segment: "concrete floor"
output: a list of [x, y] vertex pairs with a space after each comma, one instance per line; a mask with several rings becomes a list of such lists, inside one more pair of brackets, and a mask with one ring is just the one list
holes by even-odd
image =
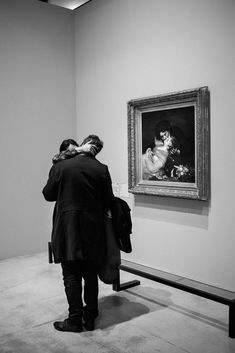
[[172, 353], [235, 353], [235, 339], [228, 338], [228, 307], [136, 276], [127, 273], [121, 272], [122, 281], [137, 279], [142, 281], [140, 286], [118, 293], [112, 291], [112, 287], [100, 283], [100, 297], [99, 301], [100, 315], [96, 323], [96, 330], [91, 332], [73, 333], [58, 332], [53, 327], [53, 321], [63, 319], [67, 316], [67, 306], [62, 281], [60, 265], [48, 264], [47, 253], [42, 253], [34, 255], [18, 257], [0, 261], [0, 353], [116, 353], [151, 353], [155, 352]]

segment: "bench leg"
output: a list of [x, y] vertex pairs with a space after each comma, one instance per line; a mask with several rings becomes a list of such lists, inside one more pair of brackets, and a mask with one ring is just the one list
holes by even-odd
[[120, 284], [120, 271], [119, 269], [119, 274], [117, 283], [113, 284], [113, 290], [117, 292], [122, 291], [120, 290], [125, 290], [129, 288], [131, 288], [135, 286], [140, 285], [140, 281], [136, 280], [134, 280]]
[[118, 272], [118, 279], [116, 283], [112, 285], [112, 287], [113, 291], [114, 291], [118, 292], [120, 289], [120, 269]]
[[231, 338], [235, 338], [235, 303], [229, 305], [229, 337]]
[[49, 263], [53, 263], [53, 258], [52, 253], [51, 242], [48, 242], [48, 259]]

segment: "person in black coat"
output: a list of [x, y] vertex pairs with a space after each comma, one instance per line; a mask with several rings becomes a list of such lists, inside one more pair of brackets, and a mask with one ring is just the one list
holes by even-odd
[[[43, 195], [47, 201], [56, 201], [56, 210], [52, 234], [52, 250], [55, 263], [61, 263], [65, 290], [69, 307], [69, 315], [67, 319], [55, 322], [54, 326], [57, 330], [82, 332], [82, 316], [85, 322], [85, 328], [88, 330], [93, 330], [95, 317], [98, 316], [98, 281], [97, 270], [104, 255], [104, 216], [106, 211], [112, 208], [114, 198], [110, 174], [107, 166], [98, 161], [95, 157], [103, 147], [103, 142], [95, 135], [90, 135], [83, 141], [82, 146], [88, 142], [93, 146], [90, 152], [84, 152], [73, 157], [62, 161], [53, 165], [49, 173], [49, 177], [46, 185], [43, 189]], [[84, 279], [84, 301], [86, 305], [83, 309], [82, 290], [82, 279]]]
[[[63, 140], [59, 148], [59, 153], [58, 153], [53, 157], [52, 162], [54, 164], [64, 160], [67, 159], [71, 158], [78, 154], [82, 152], [90, 152], [93, 147], [89, 142], [89, 141], [85, 144], [81, 146], [79, 146], [77, 142], [73, 139], [67, 139]], [[52, 220], [52, 240], [53, 238], [53, 233], [54, 225], [56, 217], [57, 204], [55, 202]]]

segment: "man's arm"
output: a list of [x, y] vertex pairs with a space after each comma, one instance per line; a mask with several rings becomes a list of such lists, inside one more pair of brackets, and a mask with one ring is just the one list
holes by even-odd
[[95, 147], [92, 143], [91, 145], [91, 141], [89, 141], [83, 145], [77, 146], [76, 145], [75, 150], [79, 153], [85, 152], [89, 152], [93, 154], [93, 148]]
[[54, 164], [58, 162], [62, 161], [66, 159], [72, 158], [80, 153], [85, 152], [89, 152], [93, 154], [94, 154], [93, 151], [94, 145], [93, 145], [89, 142], [86, 143], [86, 144], [79, 146], [71, 148], [73, 149], [68, 149], [57, 154], [53, 157], [52, 162]]
[[49, 177], [47, 183], [43, 189], [42, 192], [46, 201], [56, 201], [58, 192], [59, 183], [58, 168], [56, 171], [56, 166], [52, 166], [52, 167], [49, 173]]
[[114, 201], [114, 196], [112, 188], [112, 183], [110, 174], [107, 165], [106, 167], [106, 172], [105, 189], [104, 193], [105, 199], [105, 209], [108, 210], [112, 210]]
[[78, 151], [75, 149], [71, 150], [66, 150], [59, 153], [54, 156], [52, 160], [52, 163], [55, 164], [59, 162], [67, 159], [72, 158], [78, 154]]

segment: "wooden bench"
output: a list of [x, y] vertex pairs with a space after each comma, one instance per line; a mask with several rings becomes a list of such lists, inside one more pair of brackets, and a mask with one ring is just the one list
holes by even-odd
[[[196, 295], [206, 298], [229, 306], [229, 338], [235, 338], [235, 292], [230, 291], [193, 280], [173, 274], [162, 271], [142, 265], [127, 260], [123, 260], [120, 266], [120, 270], [128, 272], [151, 280], [176, 288], [190, 293]], [[119, 283], [113, 285], [113, 291], [119, 291], [124, 290], [135, 286], [140, 284], [140, 281], [136, 280], [131, 281], [120, 284], [120, 275], [119, 278]]]

